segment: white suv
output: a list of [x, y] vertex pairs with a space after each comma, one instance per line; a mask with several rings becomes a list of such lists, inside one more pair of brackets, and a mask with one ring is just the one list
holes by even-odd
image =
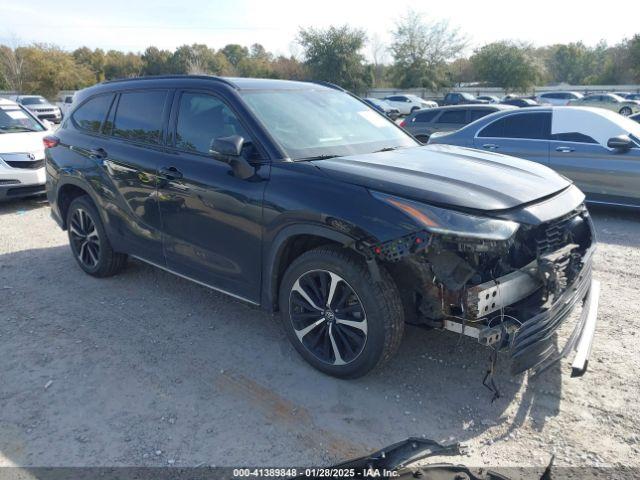
[[42, 123], [26, 109], [14, 102], [0, 97], [0, 201], [10, 199], [41, 194], [45, 193], [45, 185], [44, 150], [43, 139], [49, 132], [46, 126]]
[[583, 97], [582, 93], [577, 92], [565, 91], [558, 91], [554, 92], [549, 92], [543, 93], [537, 96], [537, 101], [541, 104], [545, 104], [557, 106], [564, 106], [568, 105], [570, 101], [579, 99]]
[[394, 108], [398, 109], [401, 115], [408, 115], [419, 109], [429, 108], [433, 108], [438, 106], [437, 102], [425, 100], [415, 95], [406, 94], [408, 95], [394, 95], [385, 97], [384, 100]]

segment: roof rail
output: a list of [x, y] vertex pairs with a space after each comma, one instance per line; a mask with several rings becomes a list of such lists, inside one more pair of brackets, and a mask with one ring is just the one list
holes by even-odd
[[233, 83], [225, 78], [211, 75], [198, 75], [176, 74], [172, 74], [170, 75], [156, 75], [137, 77], [108, 80], [101, 83], [102, 84], [109, 84], [121, 82], [153, 80], [176, 79], [186, 79], [184, 78], [194, 79], [215, 80], [237, 89], [237, 86]]

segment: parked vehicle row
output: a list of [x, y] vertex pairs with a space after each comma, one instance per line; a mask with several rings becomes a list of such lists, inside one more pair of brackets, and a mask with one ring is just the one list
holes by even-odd
[[420, 110], [415, 112], [402, 121], [400, 125], [422, 143], [426, 143], [431, 135], [435, 132], [449, 132], [457, 130], [470, 123], [496, 111], [516, 109], [515, 107], [497, 104], [489, 105], [477, 105], [461, 105], [435, 108], [426, 110]]
[[597, 108], [575, 107], [537, 107], [522, 110], [497, 112], [452, 133], [446, 134], [432, 134], [428, 143], [462, 146], [504, 154], [537, 162], [550, 167], [569, 178], [586, 194], [588, 202], [636, 207], [640, 207], [640, 124], [613, 112]]
[[48, 133], [46, 126], [42, 123], [29, 111], [17, 103], [0, 97], [0, 201], [45, 193], [45, 176], [43, 139]]
[[401, 115], [407, 115], [419, 109], [434, 108], [438, 106], [436, 102], [423, 99], [415, 95], [406, 94], [408, 95], [394, 95], [385, 97], [384, 100], [392, 107], [398, 109]]
[[[486, 346], [510, 352], [512, 373], [545, 368], [576, 347], [573, 375], [585, 372], [596, 323], [598, 288], [591, 278], [591, 260], [595, 242], [583, 195], [571, 182], [545, 166], [511, 157], [445, 145], [422, 146], [397, 125], [344, 91], [313, 83], [270, 80], [172, 76], [107, 82], [78, 93], [76, 106], [55, 134], [46, 138], [47, 193], [53, 217], [68, 234], [72, 254], [83, 271], [98, 278], [113, 275], [124, 268], [128, 255], [280, 314], [293, 347], [315, 368], [337, 377], [358, 377], [389, 360], [401, 345], [405, 321], [471, 336]], [[556, 354], [555, 332], [576, 304], [585, 305], [563, 354]]]
[[396, 108], [392, 107], [387, 101], [375, 98], [369, 97], [362, 100], [376, 110], [388, 116], [390, 119], [395, 120], [400, 116], [400, 111]]
[[576, 106], [583, 106], [596, 107], [613, 111], [624, 116], [629, 116], [640, 111], [640, 101], [632, 100], [628, 100], [617, 95], [608, 93], [610, 94], [599, 94], [589, 95], [575, 100], [571, 100], [567, 105]]

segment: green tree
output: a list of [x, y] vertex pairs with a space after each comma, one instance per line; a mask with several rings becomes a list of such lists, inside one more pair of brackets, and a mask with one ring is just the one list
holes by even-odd
[[171, 68], [173, 73], [188, 74], [207, 74], [224, 75], [230, 73], [231, 68], [228, 61], [224, 55], [217, 53], [212, 49], [203, 44], [193, 44], [191, 45], [185, 45], [178, 47], [174, 53], [171, 60]]
[[541, 67], [532, 54], [532, 49], [525, 45], [504, 41], [488, 44], [477, 50], [471, 58], [471, 62], [479, 80], [491, 86], [501, 87], [508, 91], [514, 91], [523, 92], [535, 85], [541, 77]]
[[87, 47], [81, 47], [73, 51], [72, 55], [76, 63], [86, 67], [94, 73], [96, 83], [104, 80], [105, 55], [103, 50], [99, 49], [92, 50]]
[[161, 50], [154, 46], [149, 46], [144, 52], [141, 57], [142, 63], [142, 75], [160, 75], [173, 73], [172, 68], [171, 61], [173, 53], [167, 50]]
[[467, 44], [466, 40], [457, 29], [451, 27], [448, 22], [444, 21], [430, 23], [425, 21], [420, 14], [410, 10], [397, 23], [392, 33], [393, 39], [390, 50], [394, 60], [394, 77], [398, 86], [402, 88], [421, 87], [436, 89], [448, 83], [446, 72], [446, 62], [453, 59], [463, 51]]
[[318, 80], [331, 82], [358, 93], [362, 92], [372, 84], [372, 72], [365, 68], [363, 55], [360, 53], [366, 41], [365, 32], [345, 25], [340, 27], [332, 26], [324, 30], [320, 30], [312, 28], [300, 29], [298, 37], [298, 41], [304, 50], [305, 63], [312, 78]]
[[110, 50], [105, 55], [104, 75], [107, 80], [122, 78], [129, 78], [137, 76], [141, 74], [143, 64], [139, 54], [137, 54], [130, 52], [126, 53], [114, 50]]
[[229, 62], [233, 67], [237, 67], [241, 61], [245, 59], [249, 56], [249, 52], [248, 48], [237, 44], [229, 44], [221, 49], [221, 53], [227, 58]]

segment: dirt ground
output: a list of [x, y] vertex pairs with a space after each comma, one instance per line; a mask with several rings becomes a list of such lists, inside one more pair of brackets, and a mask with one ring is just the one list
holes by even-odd
[[568, 360], [535, 379], [508, 377], [506, 357], [499, 362], [498, 383], [504, 396], [490, 404], [491, 395], [481, 384], [490, 352], [453, 334], [409, 328], [399, 355], [385, 368], [357, 381], [342, 381], [327, 377], [309, 367], [290, 346], [277, 319], [222, 295], [136, 261], [117, 277], [100, 280], [83, 274], [70, 255], [66, 236], [50, 218], [47, 203], [33, 199], [0, 205], [0, 466], [239, 465], [283, 466], [328, 464], [349, 458], [414, 435], [446, 442], [459, 441], [469, 446], [467, 457], [450, 460], [476, 466], [544, 466], [555, 452], [557, 465], [640, 466], [640, 335], [640, 218], [638, 214], [600, 209], [593, 211], [600, 242], [594, 273], [602, 284], [599, 320], [588, 373], [581, 379], [570, 379]]

